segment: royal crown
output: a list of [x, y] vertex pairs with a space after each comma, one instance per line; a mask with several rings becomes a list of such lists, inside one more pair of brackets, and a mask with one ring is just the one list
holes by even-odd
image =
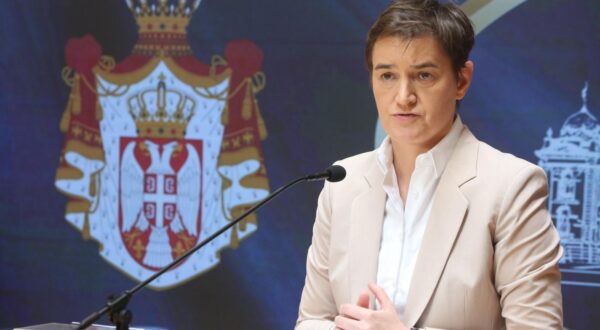
[[151, 56], [155, 55], [170, 55], [181, 56], [193, 54], [187, 42], [186, 31], [191, 16], [198, 7], [202, 0], [126, 0], [128, 6], [134, 15], [138, 25], [139, 31], [139, 39], [132, 53]]
[[137, 132], [139, 137], [158, 138], [170, 138], [181, 139], [185, 137], [186, 129], [192, 116], [194, 115], [195, 103], [193, 99], [175, 90], [168, 90], [163, 78], [158, 84], [156, 90], [147, 90], [131, 97], [128, 101], [129, 111], [136, 124]]

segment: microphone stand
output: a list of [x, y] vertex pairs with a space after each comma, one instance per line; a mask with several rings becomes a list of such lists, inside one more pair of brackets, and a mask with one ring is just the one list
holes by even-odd
[[326, 179], [335, 182], [342, 180], [345, 175], [345, 171], [341, 166], [333, 165], [323, 172], [313, 174], [298, 178], [279, 188], [273, 192], [264, 199], [246, 211], [234, 220], [205, 239], [159, 271], [148, 278], [131, 289], [124, 291], [118, 296], [111, 295], [104, 307], [88, 316], [77, 326], [76, 330], [82, 330], [87, 328], [104, 315], [109, 313], [110, 322], [115, 325], [117, 330], [129, 330], [129, 325], [133, 317], [132, 312], [127, 307], [128, 302], [135, 293], [172, 268], [186, 258], [238, 223], [259, 208], [270, 201], [284, 191], [300, 182], [307, 181], [316, 181]]

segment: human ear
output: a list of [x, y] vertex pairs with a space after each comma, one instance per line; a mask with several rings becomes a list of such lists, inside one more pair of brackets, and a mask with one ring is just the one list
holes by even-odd
[[464, 66], [459, 70], [457, 85], [456, 99], [461, 100], [466, 94], [471, 82], [474, 68], [473, 62], [469, 60], [465, 62]]

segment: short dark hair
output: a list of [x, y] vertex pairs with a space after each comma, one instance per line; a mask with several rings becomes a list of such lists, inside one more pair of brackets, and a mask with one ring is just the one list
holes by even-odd
[[429, 35], [434, 37], [446, 52], [450, 59], [454, 70], [457, 74], [464, 65], [474, 44], [474, 30], [471, 22], [465, 13], [455, 4], [441, 4], [434, 0], [393, 0], [378, 18], [368, 32], [365, 54], [366, 63], [370, 73], [373, 69], [372, 54], [375, 42], [380, 38], [390, 36], [396, 36], [411, 39], [417, 37]]

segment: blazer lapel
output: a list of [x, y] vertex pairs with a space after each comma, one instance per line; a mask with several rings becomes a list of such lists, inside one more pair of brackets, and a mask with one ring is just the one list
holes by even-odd
[[433, 202], [431, 213], [427, 224], [414, 270], [408, 295], [404, 319], [408, 327], [415, 325], [421, 316], [433, 294], [459, 232], [468, 208], [468, 202], [460, 190], [460, 186], [476, 176], [478, 142], [465, 126], [438, 185]]
[[386, 195], [382, 187], [383, 181], [383, 174], [375, 161], [365, 176], [369, 188], [355, 198], [352, 204], [350, 225], [349, 258], [349, 274], [350, 296], [351, 303], [355, 302], [361, 292], [368, 291], [367, 282], [376, 280], [377, 268]]

